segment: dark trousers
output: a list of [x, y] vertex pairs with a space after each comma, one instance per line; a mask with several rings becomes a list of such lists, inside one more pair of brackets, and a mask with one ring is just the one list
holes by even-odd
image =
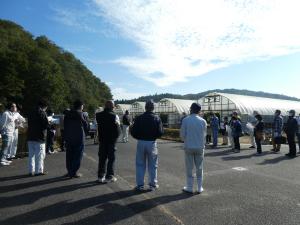
[[60, 147], [61, 151], [64, 151], [65, 149], [65, 143], [64, 134], [64, 130], [60, 130], [61, 134], [61, 140]]
[[260, 138], [255, 137], [255, 140], [257, 148], [257, 153], [262, 153], [262, 149], [261, 140]]
[[299, 147], [299, 153], [300, 151], [300, 133], [297, 134], [297, 139]]
[[47, 153], [52, 152], [54, 152], [54, 148], [53, 145], [54, 147], [54, 142], [55, 134], [49, 131], [47, 133], [46, 147], [46, 151]]
[[235, 148], [235, 149], [240, 150], [240, 144], [239, 137], [233, 137]]
[[289, 146], [289, 154], [293, 156], [297, 155], [296, 154], [296, 147], [295, 138], [295, 134], [287, 134], [287, 138]]
[[98, 177], [101, 178], [105, 175], [105, 178], [108, 179], [112, 178], [114, 175], [114, 171], [115, 153], [116, 149], [115, 147], [115, 143], [102, 143], [102, 141], [99, 145], [99, 150], [98, 154], [99, 158], [98, 173]]
[[69, 176], [71, 177], [75, 176], [80, 167], [82, 158], [83, 157], [84, 145], [83, 143], [68, 143], [67, 141], [66, 146], [66, 166], [68, 173]]

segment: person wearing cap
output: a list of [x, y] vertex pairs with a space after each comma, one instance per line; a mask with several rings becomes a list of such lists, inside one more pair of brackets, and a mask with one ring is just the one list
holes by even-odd
[[241, 122], [239, 118], [237, 113], [233, 113], [231, 121], [232, 136], [233, 138], [234, 146], [233, 151], [237, 153], [240, 152], [240, 141], [239, 139], [242, 135], [242, 127]]
[[148, 167], [149, 188], [153, 191], [159, 187], [157, 178], [158, 160], [158, 151], [156, 139], [162, 136], [163, 132], [163, 126], [160, 117], [153, 113], [154, 109], [154, 102], [151, 100], [146, 102], [145, 108], [146, 112], [136, 118], [132, 126], [131, 130], [131, 134], [134, 138], [138, 140], [137, 144], [136, 159], [136, 190], [141, 191], [145, 190], [144, 185], [144, 179], [146, 168], [147, 163]]
[[212, 148], [213, 148], [217, 147], [218, 141], [219, 124], [219, 122], [220, 124], [219, 119], [214, 112], [213, 114], [212, 112], [211, 118], [210, 125], [212, 129], [213, 143]]
[[289, 112], [289, 116], [285, 129], [285, 133], [287, 134], [287, 138], [289, 147], [289, 153], [285, 155], [287, 156], [291, 158], [297, 157], [296, 156], [296, 146], [295, 139], [296, 135], [298, 132], [298, 125], [297, 121], [295, 117], [295, 110], [290, 110]]
[[256, 145], [257, 151], [256, 155], [261, 155], [262, 153], [262, 148], [261, 141], [263, 140], [264, 124], [262, 116], [260, 114], [256, 114], [258, 115], [255, 115], [255, 117], [257, 121], [254, 128], [254, 133]]
[[280, 110], [276, 110], [275, 113], [275, 115], [272, 127], [272, 137], [273, 149], [270, 151], [278, 152], [280, 151], [281, 145], [276, 139], [280, 138], [282, 136], [283, 128], [283, 117], [281, 116], [281, 112]]
[[113, 112], [114, 106], [114, 102], [111, 100], [106, 101], [104, 111], [96, 113], [96, 118], [98, 130], [99, 146], [99, 150], [98, 154], [99, 158], [98, 171], [98, 182], [101, 183], [113, 182], [117, 181], [115, 174], [114, 167], [115, 161], [116, 143], [121, 132], [120, 123], [119, 117]]
[[70, 178], [79, 178], [83, 175], [77, 172], [80, 168], [81, 162], [83, 156], [84, 148], [84, 143], [86, 135], [88, 132], [88, 123], [84, 116], [83, 111], [84, 104], [81, 100], [76, 100], [73, 104], [73, 109], [66, 112], [64, 119], [64, 135], [66, 147], [66, 166], [67, 172], [66, 176]]
[[193, 103], [190, 108], [191, 114], [183, 120], [180, 132], [181, 139], [184, 141], [185, 160], [186, 174], [186, 186], [182, 187], [184, 192], [193, 193], [193, 186], [194, 182], [193, 173], [193, 166], [195, 165], [196, 170], [197, 184], [198, 185], [197, 192], [199, 194], [203, 192], [203, 186], [202, 188], [203, 178], [203, 163], [205, 144], [205, 140], [207, 129], [207, 122], [202, 118], [199, 115], [201, 108], [200, 104], [196, 103]]
[[49, 122], [47, 117], [46, 112], [48, 105], [45, 101], [41, 100], [38, 104], [37, 108], [34, 109], [28, 116], [28, 128], [27, 133], [28, 143], [29, 157], [28, 155], [29, 163], [29, 176], [38, 175], [43, 175], [48, 174], [44, 170], [44, 161], [46, 153], [45, 149], [45, 145], [46, 131], [49, 126]]

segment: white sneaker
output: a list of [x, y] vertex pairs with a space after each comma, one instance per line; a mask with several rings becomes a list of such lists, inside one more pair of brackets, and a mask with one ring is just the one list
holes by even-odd
[[104, 184], [108, 182], [106, 181], [105, 177], [101, 177], [103, 178], [98, 178], [97, 182], [100, 183]]
[[193, 194], [193, 190], [188, 189], [190, 188], [184, 187], [183, 187], [182, 191], [190, 194]]
[[149, 189], [150, 191], [154, 191], [158, 189], [159, 187], [159, 185], [157, 184], [155, 185], [149, 185]]
[[11, 164], [8, 162], [2, 161], [1, 160], [0, 165], [5, 166], [7, 166]]
[[112, 177], [108, 179], [106, 179], [106, 182], [111, 183], [112, 182], [116, 182], [117, 180], [117, 178], [113, 176], [114, 177]]
[[199, 190], [198, 188], [197, 194], [201, 194], [204, 190], [202, 186]]

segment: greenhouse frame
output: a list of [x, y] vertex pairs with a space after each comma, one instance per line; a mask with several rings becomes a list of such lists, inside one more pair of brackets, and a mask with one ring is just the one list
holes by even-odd
[[191, 100], [175, 99], [168, 98], [164, 98], [159, 101], [157, 107], [155, 111], [161, 118], [164, 125], [165, 126], [171, 128], [179, 128], [181, 123], [181, 118], [183, 117], [183, 113], [189, 114], [190, 112], [190, 105], [196, 101]]
[[216, 113], [222, 118], [226, 116], [230, 116], [233, 111], [237, 111], [239, 114], [243, 123], [247, 123], [253, 116], [254, 112], [256, 112], [263, 116], [264, 121], [269, 124], [273, 122], [274, 114], [277, 109], [281, 110], [283, 116], [286, 117], [289, 110], [294, 109], [298, 115], [300, 112], [300, 101], [283, 100], [281, 99], [267, 98], [251, 96], [222, 93], [214, 92], [208, 94], [202, 98], [197, 101], [202, 105], [202, 110], [204, 114], [212, 112]]
[[145, 111], [145, 102], [135, 102], [131, 104], [130, 114], [132, 115], [132, 118], [134, 118], [139, 115], [143, 114]]
[[128, 110], [130, 114], [131, 108], [131, 104], [116, 104], [114, 111], [120, 118], [124, 115], [126, 110]]

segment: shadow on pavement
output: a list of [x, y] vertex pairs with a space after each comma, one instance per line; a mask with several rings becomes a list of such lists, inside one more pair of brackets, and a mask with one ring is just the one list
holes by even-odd
[[[53, 183], [68, 179], [69, 178], [63, 177], [54, 177], [56, 178], [52, 178], [43, 180], [35, 180], [30, 182], [24, 183], [15, 184], [11, 185], [4, 186], [0, 186], [0, 193], [3, 193], [13, 191], [22, 190], [28, 188], [44, 185]], [[29, 177], [28, 175], [25, 175], [28, 179]], [[34, 179], [34, 177], [30, 177], [32, 179]]]
[[7, 177], [0, 177], [0, 182], [8, 181], [21, 179], [28, 178], [29, 178], [28, 174], [22, 174], [24, 175], [19, 175]]
[[258, 165], [262, 165], [275, 164], [282, 162], [280, 161], [289, 160], [293, 160], [290, 158], [285, 156], [281, 156], [273, 159], [266, 159], [262, 162], [260, 163], [258, 163]]
[[23, 205], [27, 205], [32, 204], [37, 201], [45, 197], [47, 197], [58, 194], [61, 194], [73, 191], [80, 189], [87, 188], [95, 185], [99, 185], [94, 181], [93, 181], [91, 182], [90, 182], [75, 184], [58, 187], [37, 191], [35, 191], [18, 195], [11, 196], [7, 197], [0, 197], [0, 209], [8, 207], [15, 207]]
[[[95, 206], [99, 209], [99, 213], [85, 218], [81, 218], [77, 221], [64, 224], [71, 224], [109, 224], [126, 219], [156, 207], [160, 205], [189, 198], [191, 196], [184, 193], [153, 198], [154, 199], [146, 199], [142, 201], [132, 203], [125, 205], [112, 202], [140, 194], [132, 190], [127, 190], [108, 194], [101, 195], [76, 201], [63, 201], [35, 210], [7, 219], [1, 222], [2, 225], [11, 225], [20, 224], [21, 220], [23, 225], [41, 223], [45, 224], [51, 220], [73, 215], [76, 219], [76, 214], [84, 210]], [[59, 191], [51, 189], [46, 191], [48, 191], [50, 195]], [[72, 190], [72, 187], [69, 186], [60, 191]], [[79, 185], [74, 185], [73, 189], [78, 188], [83, 188]], [[82, 186], [89, 187], [91, 183], [86, 183]], [[41, 196], [41, 193], [33, 193], [39, 195], [39, 198], [44, 197], [46, 195]]]

